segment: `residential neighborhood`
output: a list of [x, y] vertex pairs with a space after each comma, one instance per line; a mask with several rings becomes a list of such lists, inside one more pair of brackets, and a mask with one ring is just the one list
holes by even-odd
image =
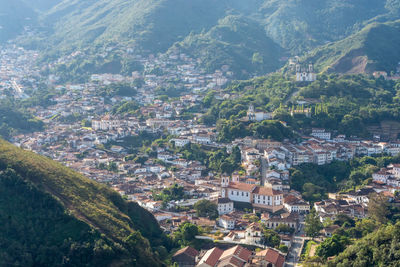
[[[311, 209], [315, 209], [322, 223], [335, 219], [338, 214], [361, 219], [367, 217], [369, 197], [374, 193], [393, 196], [400, 186], [400, 165], [394, 164], [388, 165], [372, 175], [373, 181], [369, 186], [342, 194], [329, 195], [327, 199], [312, 203], [304, 200], [302, 194], [290, 187], [290, 168], [309, 163], [321, 166], [337, 161], [348, 161], [356, 157], [380, 155], [398, 155], [400, 151], [400, 142], [388, 142], [350, 137], [319, 128], [313, 128], [309, 134], [297, 133], [300, 137], [297, 141], [262, 139], [254, 137], [237, 138], [229, 143], [218, 141], [218, 127], [205, 125], [199, 122], [202, 115], [200, 111], [188, 114], [189, 110], [196, 109], [203, 100], [206, 91], [213, 89], [219, 99], [235, 99], [235, 95], [226, 94], [220, 89], [229, 81], [231, 74], [228, 65], [213, 73], [206, 73], [198, 69], [195, 61], [184, 54], [173, 54], [168, 57], [159, 57], [137, 58], [148, 69], [161, 68], [162, 75], [134, 73], [128, 76], [105, 73], [92, 75], [87, 83], [75, 84], [53, 85], [57, 93], [51, 99], [51, 105], [30, 107], [30, 112], [38, 119], [46, 123], [44, 131], [16, 135], [11, 139], [14, 144], [26, 150], [30, 150], [58, 161], [92, 179], [110, 186], [130, 201], [134, 201], [152, 213], [166, 233], [174, 233], [182, 224], [189, 222], [207, 230], [196, 238], [233, 246], [225, 249], [215, 247], [202, 251], [189, 247], [181, 248], [173, 257], [179, 266], [232, 266], [285, 266], [285, 261], [291, 259], [294, 265], [298, 261], [304, 242], [304, 219]], [[27, 69], [36, 57], [35, 52], [13, 47], [2, 50], [0, 56], [1, 67], [0, 75], [2, 88], [16, 97], [25, 98], [28, 85], [34, 79], [43, 79], [36, 68]], [[184, 152], [193, 145], [208, 151], [220, 151], [232, 156], [235, 149], [240, 157], [238, 163], [242, 170], [229, 173], [212, 171], [201, 159], [187, 157]], [[99, 93], [100, 88], [120, 83], [133, 83], [139, 80], [144, 84], [131, 96], [114, 95], [109, 98]], [[215, 219], [200, 216], [193, 207], [203, 199], [216, 204], [218, 213]], [[161, 99], [156, 91], [170, 84], [172, 78], [185, 92], [173, 98]], [[274, 114], [256, 110], [251, 104], [247, 113], [247, 121], [261, 121], [271, 119]], [[264, 229], [279, 230], [279, 243], [275, 248], [265, 242]], [[183, 188], [183, 195], [177, 199], [163, 199], [160, 192], [179, 186]], [[133, 112], [114, 112], [119, 103], [136, 103]], [[320, 231], [322, 236], [331, 237], [335, 229], [327, 227]], [[51, 86], [59, 78], [52, 74], [45, 81]], [[75, 54], [60, 60], [69, 61]], [[258, 250], [247, 250], [248, 245]], [[279, 251], [277, 247], [286, 248]]]

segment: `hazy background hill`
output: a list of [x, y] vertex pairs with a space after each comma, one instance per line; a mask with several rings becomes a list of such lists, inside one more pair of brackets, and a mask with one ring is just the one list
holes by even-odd
[[220, 20], [217, 25], [213, 27], [208, 31], [197, 34], [191, 34], [182, 41], [175, 44], [171, 51], [177, 52], [183, 52], [201, 60], [201, 65], [208, 71], [213, 71], [220, 68], [224, 65], [228, 65], [240, 77], [253, 73], [264, 74], [276, 70], [280, 65], [279, 59], [282, 54], [283, 49], [271, 39], [265, 35], [263, 28], [253, 20], [240, 16], [230, 15]]
[[344, 39], [316, 49], [305, 58], [305, 61], [315, 62], [319, 70], [326, 70], [330, 72], [347, 73], [371, 73], [376, 70], [383, 70], [388, 72], [395, 71], [400, 61], [400, 51], [396, 48], [400, 47], [400, 21], [385, 23], [374, 23], [367, 26], [359, 32]]
[[36, 13], [23, 2], [19, 0], [0, 0], [0, 44], [8, 40], [17, 36], [17, 34], [23, 30], [24, 26], [35, 24], [36, 18]]
[[341, 39], [361, 29], [370, 20], [379, 16], [387, 16], [388, 11], [385, 7], [385, 1], [379, 0], [335, 0], [331, 1], [323, 0], [288, 0], [284, 1], [276, 0], [265, 1], [259, 12], [261, 21], [265, 26], [266, 32], [283, 47], [288, 49], [293, 53], [301, 53], [322, 44]]
[[[98, 49], [115, 44], [127, 44], [135, 48], [135, 53], [163, 53], [169, 50], [178, 48], [201, 59], [203, 67], [209, 70], [228, 63], [234, 66], [241, 65], [236, 71], [237, 77], [241, 77], [243, 69], [252, 74], [264, 74], [280, 67], [278, 58], [284, 56], [301, 55], [325, 45], [339, 47], [353, 41], [344, 39], [365, 34], [365, 27], [369, 27], [378, 35], [387, 35], [383, 27], [368, 26], [375, 23], [386, 23], [399, 19], [400, 1], [396, 0], [256, 0], [243, 1], [239, 0], [88, 0], [84, 1], [74, 0], [21, 0], [11, 1], [0, 0], [5, 3], [0, 6], [4, 28], [0, 39], [4, 41], [15, 36], [25, 24], [24, 18], [37, 16], [42, 34], [40, 38], [36, 36], [30, 43], [43, 50], [59, 55], [80, 49], [91, 49], [93, 54]], [[314, 52], [312, 59], [319, 62], [324, 61], [321, 66], [326, 67], [328, 62], [336, 62], [338, 55], [333, 56]], [[395, 49], [386, 45], [384, 49]], [[256, 65], [253, 60], [254, 53], [256, 61]]]

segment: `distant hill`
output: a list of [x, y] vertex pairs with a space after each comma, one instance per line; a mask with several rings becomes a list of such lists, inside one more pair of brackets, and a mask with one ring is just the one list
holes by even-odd
[[[285, 0], [125, 0], [38, 0], [16, 0], [15, 3], [22, 3], [23, 9], [17, 9], [14, 17], [19, 18], [16, 24], [9, 23], [20, 29], [8, 31], [10, 35], [2, 35], [3, 41], [15, 36], [24, 24], [20, 25], [26, 15], [22, 10], [27, 9], [39, 18], [39, 27], [43, 34], [21, 42], [28, 47], [38, 47], [46, 51], [47, 58], [52, 58], [78, 50], [89, 51], [90, 57], [88, 64], [104, 64], [96, 62], [95, 56], [106, 47], [114, 47], [118, 44], [124, 44], [134, 48], [136, 54], [163, 53], [177, 47], [177, 44], [189, 54], [200, 57], [203, 67], [210, 69], [229, 63], [237, 67], [236, 78], [242, 78], [242, 70], [253, 75], [275, 70], [281, 66], [276, 60], [278, 56], [303, 55], [319, 47], [331, 44], [350, 37], [359, 34], [369, 25], [376, 23], [386, 23], [400, 19], [400, 0]], [[256, 62], [263, 62], [258, 64], [253, 64], [253, 54]], [[315, 56], [314, 61], [323, 61]], [[96, 66], [88, 70], [98, 70]], [[5, 9], [8, 4], [0, 9]]]
[[316, 66], [322, 71], [326, 70], [330, 72], [347, 73], [371, 73], [377, 70], [383, 70], [388, 72], [395, 71], [400, 61], [400, 51], [398, 48], [400, 45], [400, 21], [384, 23], [374, 23], [367, 26], [359, 32], [344, 39], [316, 49], [305, 58], [305, 61], [315, 62]]
[[261, 75], [275, 70], [280, 66], [279, 57], [283, 50], [272, 40], [266, 36], [263, 28], [254, 21], [241, 16], [236, 16], [230, 15], [220, 20], [216, 26], [212, 27], [209, 31], [198, 34], [191, 34], [181, 42], [177, 43], [171, 50], [177, 52], [183, 52], [193, 56], [193, 57], [202, 61], [201, 65], [210, 72], [220, 68], [224, 65], [228, 65], [235, 73], [239, 74], [238, 77], [251, 73], [257, 73]]
[[399, 4], [397, 0], [371, 0], [367, 2], [362, 0], [290, 0], [286, 1], [276, 0], [250, 0], [246, 1], [232, 0], [138, 0], [131, 1], [121, 0], [105, 0], [93, 1], [64, 0], [44, 15], [44, 22], [54, 25], [55, 35], [51, 38], [54, 42], [65, 46], [86, 44], [90, 42], [96, 42], [129, 40], [153, 52], [161, 52], [167, 50], [174, 42], [182, 40], [192, 32], [199, 33], [203, 30], [207, 31], [218, 24], [218, 21], [228, 15], [244, 15], [257, 21], [271, 38], [283, 47], [294, 53], [300, 53], [325, 43], [342, 39], [357, 31], [372, 21], [385, 21], [398, 17]]
[[147, 50], [153, 53], [166, 51], [173, 43], [186, 37], [189, 33], [208, 29], [215, 25], [220, 18], [225, 16], [227, 9], [241, 8], [240, 0], [139, 0], [129, 1], [125, 0], [73, 1], [68, 0], [63, 2], [52, 9], [44, 17], [44, 22], [54, 24], [55, 33], [51, 39], [55, 45], [68, 48], [72, 45], [77, 46], [87, 45], [88, 43], [103, 44], [117, 41], [134, 43], [142, 49]]
[[36, 13], [23, 2], [20, 0], [0, 0], [0, 44], [10, 39], [14, 38], [23, 30], [24, 26], [31, 25], [36, 21]]
[[0, 266], [144, 266], [157, 266], [162, 265], [157, 255], [150, 247], [161, 245], [163, 235], [154, 217], [148, 212], [135, 203], [129, 203], [122, 199], [119, 194], [47, 158], [19, 149], [4, 141], [0, 141], [0, 222]]
[[385, 6], [385, 1], [381, 0], [308, 0], [289, 0], [285, 1], [277, 0], [264, 1], [264, 3], [258, 12], [268, 35], [283, 47], [295, 54], [300, 54], [306, 52], [311, 49], [324, 44], [342, 39], [359, 30], [372, 20], [381, 20], [385, 21], [397, 15], [388, 15], [396, 10], [396, 6]]

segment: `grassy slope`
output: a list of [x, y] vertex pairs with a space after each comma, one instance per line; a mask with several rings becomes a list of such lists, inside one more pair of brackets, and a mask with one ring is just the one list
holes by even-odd
[[[105, 186], [92, 181], [54, 161], [30, 152], [23, 151], [4, 141], [0, 141], [0, 166], [2, 170], [8, 167], [13, 169], [25, 180], [33, 184], [40, 190], [49, 193], [54, 197], [75, 217], [85, 222], [99, 231], [115, 242], [120, 243], [131, 234], [138, 230], [145, 236], [152, 240], [161, 237], [162, 233], [154, 217], [135, 203], [126, 203], [116, 192], [109, 189]], [[149, 250], [144, 246], [142, 251], [143, 255], [152, 256], [148, 254]], [[140, 257], [140, 255], [134, 255], [134, 257]]]
[[400, 42], [400, 21], [386, 23], [374, 23], [366, 27], [361, 31], [345, 39], [314, 50], [306, 59], [306, 61], [314, 61], [320, 70], [328, 70], [343, 73], [361, 73], [365, 72], [370, 73], [376, 70], [384, 70], [389, 72], [395, 69], [400, 59], [400, 53], [398, 49]]

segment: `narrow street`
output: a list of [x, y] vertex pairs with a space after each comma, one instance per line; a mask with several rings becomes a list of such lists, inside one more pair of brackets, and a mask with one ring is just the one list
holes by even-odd
[[302, 248], [305, 238], [303, 237], [304, 233], [304, 216], [300, 216], [300, 230], [297, 232], [295, 234], [292, 245], [289, 251], [288, 255], [286, 259], [286, 265], [284, 266], [293, 267], [297, 266], [298, 261], [299, 263]]

